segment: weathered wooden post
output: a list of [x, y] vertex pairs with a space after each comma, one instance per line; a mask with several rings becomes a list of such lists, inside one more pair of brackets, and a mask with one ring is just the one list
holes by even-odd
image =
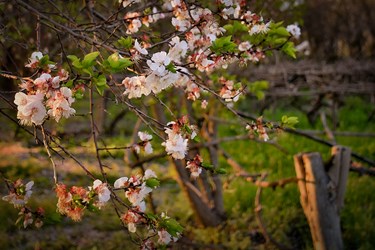
[[300, 192], [300, 198], [303, 209], [309, 224], [315, 250], [339, 250], [343, 249], [343, 245], [340, 226], [340, 220], [339, 213], [344, 203], [344, 196], [350, 164], [351, 149], [340, 146], [336, 146], [332, 148], [332, 159], [329, 166], [325, 166], [319, 153], [307, 153], [295, 155], [294, 160], [296, 173], [298, 180], [298, 185]]

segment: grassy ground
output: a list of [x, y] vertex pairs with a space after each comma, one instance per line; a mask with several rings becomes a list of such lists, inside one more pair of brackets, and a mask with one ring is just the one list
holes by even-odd
[[[35, 181], [35, 192], [30, 202], [31, 206], [43, 206], [46, 211], [45, 225], [40, 229], [23, 229], [13, 225], [17, 218], [17, 211], [10, 205], [0, 200], [0, 247], [4, 249], [134, 249], [128, 234], [122, 230], [118, 219], [111, 207], [107, 207], [100, 211], [100, 221], [97, 214], [87, 213], [82, 222], [74, 223], [58, 214], [55, 207], [56, 201], [53, 190], [51, 167], [43, 148], [33, 146], [33, 138], [20, 131], [15, 135], [15, 127], [1, 116], [2, 132], [8, 130], [7, 135], [3, 134], [0, 146], [0, 168], [9, 179], [21, 178]], [[265, 245], [254, 216], [254, 202], [256, 187], [242, 179], [234, 178], [230, 173], [222, 178], [224, 185], [225, 206], [228, 217], [227, 222], [218, 228], [196, 228], [193, 214], [185, 197], [181, 192], [175, 179], [175, 174], [165, 162], [156, 162], [146, 166], [155, 170], [162, 180], [162, 185], [154, 194], [153, 198], [159, 212], [168, 210], [168, 215], [176, 218], [185, 228], [184, 236], [192, 241], [196, 249], [210, 249], [214, 245], [229, 249], [272, 249], [273, 245]], [[268, 181], [294, 176], [293, 155], [300, 152], [317, 151], [327, 160], [329, 156], [329, 148], [305, 138], [284, 133], [271, 135], [271, 139], [279, 144], [285, 153], [273, 146], [248, 140], [222, 144], [223, 149], [235, 159], [250, 173], [269, 172]], [[299, 249], [312, 249], [308, 225], [299, 203], [299, 193], [295, 184], [289, 184], [283, 188], [265, 189], [261, 198], [263, 218], [268, 231], [280, 243]], [[375, 219], [375, 182], [373, 178], [350, 173], [345, 200], [345, 207], [342, 213], [342, 226], [344, 241], [347, 249], [375, 249], [375, 230], [373, 226]], [[339, 130], [358, 132], [375, 132], [375, 120], [367, 120], [373, 108], [360, 98], [353, 97], [347, 99], [339, 114], [340, 123]], [[57, 160], [59, 176], [65, 183], [86, 186], [90, 184], [75, 163], [67, 159]], [[355, 151], [369, 158], [375, 159], [375, 141], [373, 137], [336, 137], [337, 143], [349, 146]], [[279, 120], [283, 114], [298, 116], [300, 120], [298, 129], [323, 129], [319, 121], [313, 126], [309, 124], [305, 115], [295, 108], [282, 106], [265, 111], [264, 116], [270, 120]], [[93, 171], [97, 169], [89, 137], [81, 136], [79, 145], [67, 146], [75, 154]], [[130, 172], [123, 160], [124, 152], [119, 150], [112, 158], [103, 153], [105, 163], [111, 167], [109, 171], [111, 180]], [[222, 124], [220, 128], [220, 135], [227, 136], [244, 133], [244, 129], [234, 125]], [[108, 145], [123, 145], [128, 143], [126, 136], [107, 139]], [[124, 134], [129, 133], [124, 126], [120, 123], [120, 131]], [[220, 159], [220, 165], [229, 168], [224, 159]], [[6, 194], [5, 184], [0, 189], [2, 195]], [[176, 248], [187, 248], [187, 244], [181, 244]]]

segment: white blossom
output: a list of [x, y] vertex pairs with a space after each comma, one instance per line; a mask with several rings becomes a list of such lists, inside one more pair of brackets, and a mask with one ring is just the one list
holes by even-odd
[[148, 52], [145, 48], [141, 47], [141, 46], [138, 42], [136, 38], [134, 45], [134, 47], [140, 54], [147, 55], [148, 53]]
[[122, 177], [118, 179], [114, 182], [114, 188], [120, 188], [125, 187], [125, 185], [128, 181], [128, 177]]
[[93, 183], [93, 188], [98, 195], [99, 202], [103, 203], [107, 202], [110, 198], [110, 194], [111, 194], [110, 190], [108, 188], [106, 183], [102, 183], [102, 181], [97, 179]]
[[30, 58], [29, 59], [29, 64], [25, 65], [25, 67], [33, 68], [38, 62], [39, 64], [39, 60], [43, 57], [43, 54], [41, 52], [37, 51], [32, 53]]
[[292, 25], [288, 25], [286, 28], [287, 30], [291, 35], [297, 39], [299, 39], [300, 35], [301, 35], [301, 31], [298, 25], [294, 24], [290, 24]]
[[158, 76], [164, 76], [168, 73], [166, 69], [166, 65], [167, 66], [170, 64], [171, 60], [165, 51], [160, 52], [156, 53], [151, 57], [151, 60], [147, 60], [147, 64], [154, 73]]
[[177, 133], [176, 133], [172, 130], [168, 128], [166, 128], [165, 133], [167, 133], [168, 137], [166, 141], [161, 144], [165, 146], [166, 152], [174, 158], [177, 159], [184, 159], [188, 149], [188, 139], [184, 139], [181, 134]]

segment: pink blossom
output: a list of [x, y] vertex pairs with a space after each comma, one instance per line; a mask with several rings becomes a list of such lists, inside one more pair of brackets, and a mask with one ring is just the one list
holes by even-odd
[[57, 121], [58, 123], [62, 116], [66, 118], [69, 118], [70, 116], [75, 114], [75, 109], [71, 108], [71, 104], [76, 100], [72, 97], [72, 92], [69, 88], [65, 87], [63, 87], [58, 90], [54, 92], [53, 91], [53, 95], [47, 102], [47, 106], [51, 109], [47, 111], [49, 115]]
[[17, 106], [18, 111], [17, 116], [18, 119], [20, 119], [20, 123], [24, 125], [30, 125], [33, 123], [36, 125], [41, 125], [43, 122], [46, 115], [46, 109], [43, 104], [42, 102], [44, 97], [44, 95], [40, 93], [38, 93], [34, 95], [27, 95], [21, 92], [19, 92], [15, 95], [15, 99], [14, 102]]
[[133, 77], [129, 77], [125, 78], [122, 82], [123, 86], [124, 84], [126, 89], [123, 94], [128, 96], [129, 99], [134, 98], [139, 98], [143, 95], [148, 96], [151, 92], [151, 87], [150, 82], [147, 82], [145, 76], [135, 76]]

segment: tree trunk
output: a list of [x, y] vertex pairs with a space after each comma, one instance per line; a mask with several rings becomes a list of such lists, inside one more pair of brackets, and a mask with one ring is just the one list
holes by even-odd
[[[201, 185], [196, 181], [191, 179], [189, 173], [186, 168], [186, 164], [185, 161], [172, 159], [173, 166], [174, 166], [178, 175], [178, 181], [182, 189], [183, 189], [189, 200], [192, 208], [196, 216], [198, 222], [204, 226], [217, 226], [222, 222], [224, 218], [221, 212], [223, 210], [223, 206], [221, 206], [218, 201], [222, 200], [222, 196], [220, 199], [218, 196], [222, 195], [221, 188], [222, 190], [221, 183], [214, 179], [214, 189], [205, 184], [211, 183], [207, 179], [210, 178], [208, 174], [204, 174], [200, 176], [201, 180]], [[165, 114], [160, 104], [156, 104], [153, 106], [155, 115], [161, 123], [166, 124], [167, 122]], [[218, 212], [216, 205], [220, 205], [219, 210]], [[211, 197], [217, 197], [212, 202]], [[216, 186], [220, 183], [220, 187]]]

